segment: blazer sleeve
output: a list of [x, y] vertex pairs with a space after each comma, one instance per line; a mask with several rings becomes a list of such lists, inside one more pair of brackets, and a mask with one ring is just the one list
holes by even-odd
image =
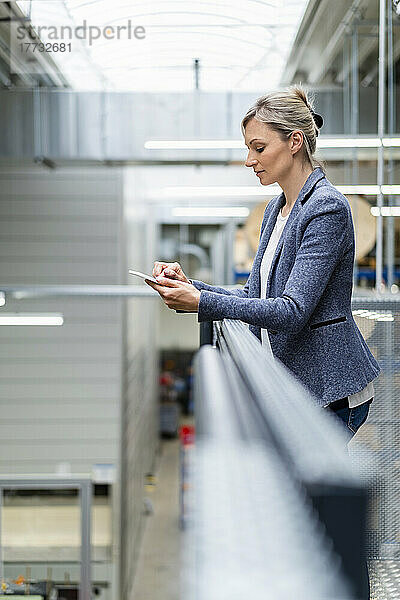
[[337, 264], [347, 247], [347, 241], [352, 230], [351, 216], [345, 204], [337, 199], [330, 203], [323, 200], [320, 212], [316, 211], [307, 218], [301, 241], [296, 254], [295, 261], [281, 297], [264, 299], [222, 296], [206, 290], [201, 290], [198, 315], [198, 321], [230, 319], [239, 319], [252, 325], [264, 328], [295, 333], [301, 330], [308, 321], [319, 301]]
[[217, 294], [232, 295], [238, 297], [248, 298], [248, 292], [250, 275], [245, 285], [241, 288], [236, 289], [232, 290], [228, 290], [222, 287], [209, 285], [201, 281], [197, 280], [188, 280], [199, 290], [204, 290], [212, 292]]

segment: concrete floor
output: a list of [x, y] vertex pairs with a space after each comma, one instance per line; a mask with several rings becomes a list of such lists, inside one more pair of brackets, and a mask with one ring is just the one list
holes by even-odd
[[[180, 578], [181, 562], [181, 551], [184, 534], [179, 526], [179, 487], [180, 483], [179, 464], [179, 451], [180, 443], [178, 439], [162, 439], [161, 444], [161, 454], [156, 475], [156, 485], [154, 491], [148, 495], [152, 502], [154, 510], [154, 514], [147, 517], [135, 579], [135, 586], [130, 600], [179, 600], [181, 584]], [[191, 423], [191, 419], [186, 419], [181, 424]]]

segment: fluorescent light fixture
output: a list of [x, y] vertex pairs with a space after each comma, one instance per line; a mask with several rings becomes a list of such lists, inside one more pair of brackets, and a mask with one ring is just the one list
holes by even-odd
[[168, 198], [189, 197], [218, 197], [263, 196], [267, 196], [279, 194], [281, 192], [281, 188], [275, 184], [270, 186], [262, 186], [258, 187], [254, 186], [179, 186], [173, 186], [165, 188], [162, 191], [163, 196]]
[[6, 297], [4, 292], [0, 291], [0, 306], [4, 306], [6, 303]]
[[[269, 186], [175, 186], [167, 187], [162, 190], [162, 195], [167, 198], [196, 197], [235, 197], [258, 196], [272, 196], [280, 194], [282, 190], [278, 185], [274, 184]], [[345, 185], [343, 186], [336, 186], [341, 193], [346, 194], [379, 195], [379, 186], [375, 185]], [[399, 187], [398, 193], [400, 194], [400, 186], [382, 186], [383, 193], [388, 193], [384, 187], [391, 187], [389, 188]]]
[[150, 140], [145, 142], [144, 147], [147, 149], [188, 149], [192, 150], [203, 149], [247, 149], [243, 140]]
[[383, 138], [382, 141], [382, 145], [385, 147], [399, 147], [400, 145], [400, 137], [396, 138]]
[[172, 215], [178, 217], [247, 217], [249, 214], [249, 210], [247, 207], [235, 206], [217, 207], [213, 206], [211, 207], [203, 206], [197, 207], [191, 206], [193, 207], [177, 207], [172, 209]]
[[394, 317], [392, 316], [382, 316], [375, 319], [380, 322], [385, 322], [394, 321]]
[[[191, 150], [212, 149], [239, 149], [246, 150], [244, 140], [149, 140], [143, 145], [147, 149], [164, 150], [185, 149]], [[382, 146], [387, 147], [400, 147], [400, 137], [383, 138], [373, 137], [357, 137], [353, 138], [345, 137], [323, 137], [317, 139], [317, 148], [322, 149], [347, 148], [378, 148]]]
[[[267, 186], [173, 186], [164, 188], [161, 192], [164, 198], [179, 198], [186, 197], [190, 198], [197, 197], [222, 197], [275, 196], [282, 192], [280, 186], [274, 184]], [[337, 185], [336, 187], [342, 194], [347, 195], [357, 194], [369, 196], [378, 196], [380, 189], [378, 185]], [[400, 195], [400, 185], [383, 185], [381, 187], [383, 195]]]
[[59, 326], [63, 325], [64, 319], [62, 314], [58, 313], [4, 313], [0, 315], [0, 326], [14, 326], [18, 325], [29, 326]]
[[399, 195], [400, 193], [400, 185], [383, 185], [382, 188], [382, 193], [386, 195]]
[[[379, 194], [379, 185], [344, 185], [342, 186], [338, 185], [337, 188], [341, 193], [346, 194], [354, 194], [371, 195], [375, 196]], [[400, 185], [382, 185], [381, 188], [383, 195], [400, 195]]]
[[340, 185], [335, 186], [343, 195], [349, 194], [373, 195], [375, 196], [379, 194], [379, 185]]
[[359, 137], [355, 138], [338, 137], [336, 138], [322, 137], [319, 139], [317, 139], [317, 148], [373, 148], [380, 147], [382, 144], [380, 138], [372, 137], [367, 138], [363, 138]]
[[396, 207], [391, 206], [391, 207], [386, 206], [379, 208], [378, 206], [374, 206], [370, 208], [370, 210], [371, 214], [376, 217], [380, 215], [385, 216], [400, 216], [400, 206]]

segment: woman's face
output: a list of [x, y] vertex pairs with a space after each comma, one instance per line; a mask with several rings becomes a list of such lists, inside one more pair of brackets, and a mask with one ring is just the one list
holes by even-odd
[[286, 140], [282, 140], [281, 135], [266, 124], [252, 118], [247, 124], [245, 131], [245, 143], [249, 150], [245, 166], [253, 168], [262, 185], [269, 185], [284, 179], [293, 163], [293, 151], [291, 137]]

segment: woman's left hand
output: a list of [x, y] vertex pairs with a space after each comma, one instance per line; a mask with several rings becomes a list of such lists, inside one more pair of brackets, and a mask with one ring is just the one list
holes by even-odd
[[157, 279], [160, 284], [155, 284], [149, 280], [145, 280], [147, 284], [157, 291], [169, 309], [182, 310], [189, 312], [198, 312], [200, 296], [200, 292], [196, 287], [189, 283], [182, 282], [177, 280], [166, 277], [160, 276]]

